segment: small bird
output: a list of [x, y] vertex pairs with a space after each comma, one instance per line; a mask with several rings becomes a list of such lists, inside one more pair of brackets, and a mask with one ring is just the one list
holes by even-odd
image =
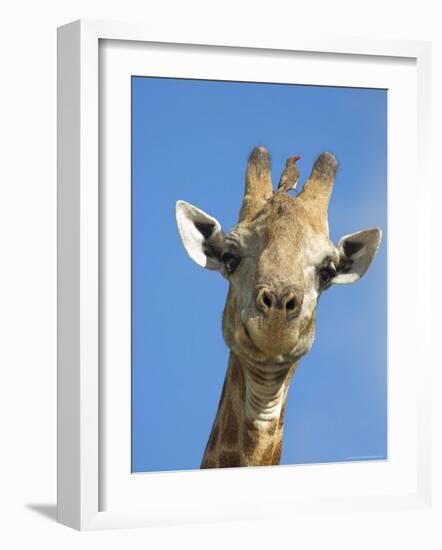
[[282, 174], [279, 182], [277, 191], [283, 191], [287, 192], [291, 189], [296, 189], [299, 179], [300, 174], [298, 169], [296, 166], [296, 162], [302, 157], [298, 156], [292, 156], [287, 159], [285, 168]]

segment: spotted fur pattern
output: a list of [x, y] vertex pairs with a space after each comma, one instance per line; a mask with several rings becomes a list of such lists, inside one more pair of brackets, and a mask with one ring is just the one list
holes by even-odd
[[227, 372], [218, 410], [200, 468], [219, 468], [241, 466], [272, 465], [279, 464], [281, 454], [285, 404], [290, 380], [295, 370], [295, 365], [275, 369], [249, 364], [239, 359], [235, 354], [231, 353]]

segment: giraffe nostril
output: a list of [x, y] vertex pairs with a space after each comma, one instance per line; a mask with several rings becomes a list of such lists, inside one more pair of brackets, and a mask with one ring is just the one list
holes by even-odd
[[285, 305], [287, 311], [291, 311], [295, 309], [296, 305], [296, 302], [294, 298], [292, 298], [286, 303], [286, 307]]
[[273, 311], [283, 311], [289, 321], [299, 314], [301, 303], [302, 305], [302, 296], [297, 294], [291, 289], [286, 287], [277, 292], [266, 287], [258, 290], [256, 297], [256, 308], [267, 317]]
[[267, 289], [260, 289], [257, 295], [256, 302], [257, 307], [262, 313], [267, 314], [272, 307], [274, 306], [275, 300], [273, 293]]
[[301, 291], [296, 291], [292, 288], [286, 295], [285, 299], [283, 299], [283, 306], [285, 310], [288, 320], [294, 319], [300, 314], [303, 301], [303, 295]]

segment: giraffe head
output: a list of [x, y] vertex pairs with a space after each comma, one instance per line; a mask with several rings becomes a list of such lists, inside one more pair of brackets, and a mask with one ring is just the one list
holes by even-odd
[[316, 309], [320, 295], [334, 284], [346, 284], [355, 282], [365, 273], [377, 251], [381, 240], [381, 231], [378, 227], [343, 236], [336, 245], [329, 239], [327, 208], [332, 191], [337, 168], [336, 158], [331, 153], [323, 153], [317, 158], [310, 176], [297, 197], [288, 195], [288, 190], [296, 187], [299, 175], [296, 166], [297, 156], [288, 160], [277, 191], [273, 191], [271, 179], [269, 154], [265, 148], [257, 147], [251, 153], [247, 166], [245, 192], [238, 223], [233, 229], [225, 234], [216, 218], [183, 201], [177, 201], [176, 213], [179, 232], [187, 253], [200, 266], [217, 271], [229, 281], [229, 290], [223, 317], [223, 332], [226, 343], [234, 353], [252, 363], [292, 364], [309, 351], [314, 337]]

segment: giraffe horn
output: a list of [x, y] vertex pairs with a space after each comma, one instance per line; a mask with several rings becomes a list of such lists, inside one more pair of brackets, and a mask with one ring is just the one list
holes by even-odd
[[239, 222], [251, 220], [259, 211], [268, 199], [272, 196], [273, 192], [271, 177], [271, 161], [269, 153], [265, 147], [260, 146], [253, 149], [249, 157], [246, 174], [245, 183], [245, 189], [243, 201], [239, 217]]
[[328, 152], [324, 152], [319, 155], [314, 164], [310, 177], [304, 185], [302, 192], [297, 196], [300, 200], [313, 203], [315, 208], [324, 216], [327, 216], [327, 210], [333, 187], [338, 165], [336, 157], [332, 154]]

